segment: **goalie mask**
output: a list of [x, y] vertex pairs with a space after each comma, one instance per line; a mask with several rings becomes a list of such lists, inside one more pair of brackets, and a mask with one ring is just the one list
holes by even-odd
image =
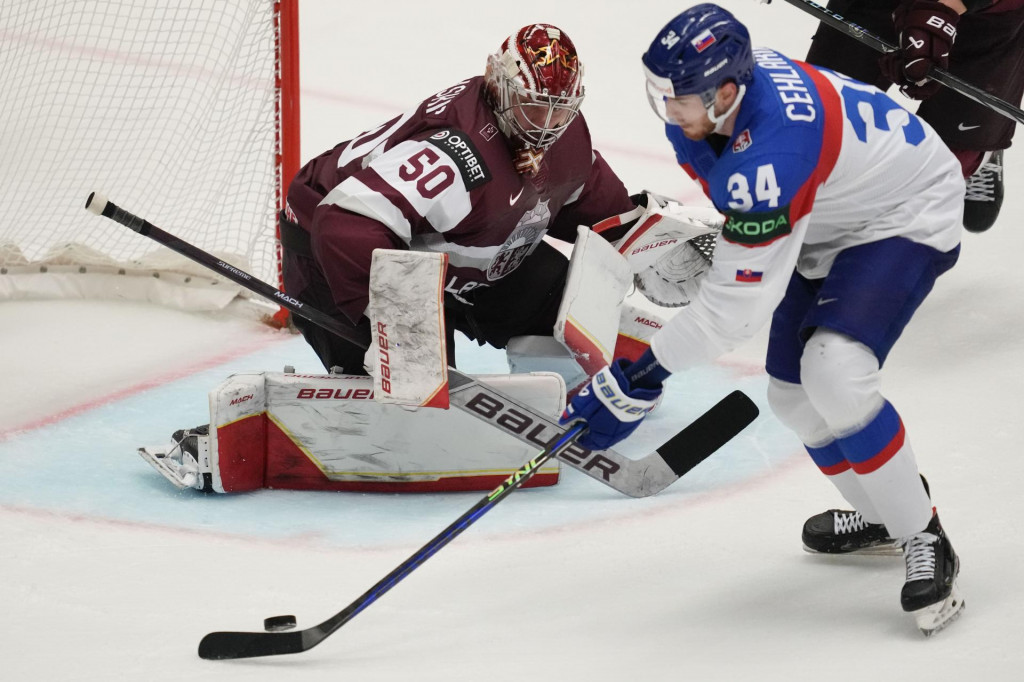
[[584, 95], [582, 82], [583, 68], [573, 43], [563, 31], [549, 24], [532, 24], [521, 29], [503, 42], [498, 52], [489, 57], [486, 72], [487, 92], [503, 133], [522, 147], [544, 150], [550, 147], [568, 127], [578, 114]]
[[[738, 106], [747, 86], [753, 80], [754, 63], [748, 30], [729, 11], [712, 4], [700, 4], [689, 9], [674, 18], [659, 32], [642, 58], [643, 67], [647, 82], [647, 95], [653, 110], [666, 122], [675, 123], [666, 112], [666, 99], [698, 94], [713, 123], [725, 119]], [[736, 102], [730, 110], [716, 117], [714, 113], [715, 96], [719, 87], [729, 81], [734, 82], [740, 90]]]

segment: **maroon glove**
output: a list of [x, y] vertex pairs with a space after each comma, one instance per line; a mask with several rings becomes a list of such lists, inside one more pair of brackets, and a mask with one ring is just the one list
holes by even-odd
[[899, 36], [898, 50], [882, 55], [880, 62], [882, 72], [887, 78], [900, 85], [903, 94], [915, 99], [925, 99], [935, 94], [941, 86], [938, 82], [926, 77], [932, 67], [944, 69], [948, 67], [948, 57], [956, 36], [956, 31], [959, 15], [955, 10], [935, 0], [904, 0], [893, 13], [894, 25]]

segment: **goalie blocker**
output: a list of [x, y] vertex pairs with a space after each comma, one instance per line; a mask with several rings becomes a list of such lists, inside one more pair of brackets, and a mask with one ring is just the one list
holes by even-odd
[[[545, 446], [554, 434], [524, 418], [521, 428], [529, 430], [537, 446], [525, 444], [462, 411], [408, 408], [374, 401], [373, 378], [344, 375], [304, 375], [269, 373], [235, 374], [209, 393], [210, 428], [181, 433], [179, 440], [168, 445], [140, 449], [140, 454], [174, 485], [222, 493], [249, 491], [262, 488], [378, 492], [425, 492], [492, 489]], [[565, 384], [555, 373], [479, 377], [498, 390], [554, 417], [564, 409]], [[559, 460], [550, 460], [525, 486], [545, 486], [557, 483], [560, 471]], [[482, 413], [495, 407], [481, 404]]]

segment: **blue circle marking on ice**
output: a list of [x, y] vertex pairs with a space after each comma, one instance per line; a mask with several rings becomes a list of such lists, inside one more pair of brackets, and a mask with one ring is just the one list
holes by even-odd
[[[231, 372], [288, 365], [304, 347], [300, 339], [280, 344], [215, 369], [205, 371], [0, 442], [0, 504], [10, 509], [40, 510], [75, 517], [269, 541], [322, 543], [327, 546], [368, 548], [424, 542], [476, 503], [486, 492], [432, 494], [336, 493], [268, 490], [225, 495], [176, 490], [135, 454], [138, 447], [168, 441], [171, 431], [207, 422], [205, 394]], [[473, 533], [501, 534], [538, 532], [638, 514], [701, 497], [771, 472], [798, 451], [798, 443], [771, 415], [764, 403], [766, 378], [762, 371], [715, 365], [670, 378], [662, 404], [620, 450], [633, 457], [661, 443], [734, 389], [742, 389], [761, 407], [761, 416], [737, 437], [666, 490], [650, 498], [630, 499], [563, 464], [559, 485], [516, 491], [476, 524]], [[485, 362], [482, 371], [497, 371]], [[318, 371], [312, 365], [299, 370]]]

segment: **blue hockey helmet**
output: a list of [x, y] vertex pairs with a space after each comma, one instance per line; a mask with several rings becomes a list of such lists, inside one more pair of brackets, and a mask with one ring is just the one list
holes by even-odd
[[675, 17], [659, 32], [642, 58], [652, 106], [664, 118], [664, 99], [693, 94], [700, 95], [705, 107], [712, 107], [717, 87], [730, 80], [743, 87], [753, 80], [754, 62], [748, 29], [728, 11], [714, 4], [705, 3], [694, 6]]

